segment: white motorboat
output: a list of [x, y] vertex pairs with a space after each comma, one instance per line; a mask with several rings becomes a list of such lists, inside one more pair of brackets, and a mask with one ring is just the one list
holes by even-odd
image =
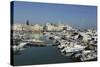
[[63, 48], [62, 50], [61, 48], [61, 53], [66, 56], [71, 56], [73, 54], [81, 51], [84, 50], [85, 46], [77, 45], [73, 46], [72, 48], [72, 46], [68, 46]]
[[21, 50], [23, 50], [23, 47], [28, 43], [26, 42], [20, 42], [19, 45], [13, 45], [12, 48], [14, 51]]
[[97, 58], [97, 52], [96, 52], [89, 50], [84, 50], [81, 55], [80, 59], [81, 61], [85, 61], [95, 59]]

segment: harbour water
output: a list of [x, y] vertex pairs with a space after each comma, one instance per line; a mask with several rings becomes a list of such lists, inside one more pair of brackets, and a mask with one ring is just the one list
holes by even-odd
[[50, 46], [46, 47], [34, 47], [26, 48], [25, 50], [21, 51], [21, 53], [17, 55], [14, 55], [14, 64], [15, 66], [20, 65], [28, 65], [41, 64], [47, 64], [50, 63], [48, 64], [53, 63], [63, 63], [67, 62], [65, 63], [69, 62], [73, 62], [74, 61], [70, 58], [72, 57], [66, 57], [62, 55], [61, 54], [57, 47], [53, 47]]
[[[28, 65], [43, 64], [58, 63], [63, 63], [72, 62], [74, 61], [70, 58], [72, 57], [66, 57], [62, 55], [61, 54], [61, 53], [57, 47], [55, 46], [50, 46], [42, 47], [30, 46], [32, 47], [27, 47], [23, 50], [19, 51], [16, 55], [15, 53], [13, 60], [14, 58], [14, 64], [15, 66], [24, 65]], [[43, 34], [39, 34], [41, 33], [37, 34], [34, 34], [33, 37], [35, 36], [35, 38], [41, 39], [46, 41], [46, 43], [47, 41], [49, 45], [51, 42], [46, 39], [44, 35], [43, 37]]]

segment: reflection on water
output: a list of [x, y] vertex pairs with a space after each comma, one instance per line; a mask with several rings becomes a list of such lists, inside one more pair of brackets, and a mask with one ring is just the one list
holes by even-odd
[[42, 39], [44, 37], [43, 34], [44, 33], [34, 33], [30, 36], [36, 39]]
[[[15, 53], [14, 58], [14, 65], [28, 65], [41, 64], [56, 63], [73, 62], [73, 60], [69, 57], [65, 57], [62, 55], [61, 54], [57, 47], [52, 46], [44, 47], [37, 47], [33, 46], [35, 47], [25, 46], [27, 47], [23, 47], [26, 49], [19, 51], [15, 52], [14, 55]], [[47, 40], [45, 36], [41, 33], [37, 34], [37, 32], [35, 35], [35, 32], [33, 36], [32, 34], [32, 38], [43, 40], [48, 43], [52, 43], [48, 40]]]
[[32, 36], [29, 38], [33, 38], [36, 39], [41, 40], [48, 44], [51, 44], [53, 42], [51, 40], [47, 40], [49, 39], [42, 33], [33, 33], [29, 36]]

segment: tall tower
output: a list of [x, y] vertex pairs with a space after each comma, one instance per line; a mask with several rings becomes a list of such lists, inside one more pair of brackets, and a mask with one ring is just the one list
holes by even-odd
[[29, 25], [29, 20], [27, 20], [26, 23], [26, 25]]

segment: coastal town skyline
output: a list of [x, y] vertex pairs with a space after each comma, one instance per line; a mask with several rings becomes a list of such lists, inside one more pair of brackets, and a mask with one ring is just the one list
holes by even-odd
[[68, 5], [56, 4], [38, 3], [34, 3], [34, 4], [30, 2], [21, 2], [18, 1], [14, 2], [14, 23], [22, 23], [22, 24], [26, 22], [28, 19], [30, 23], [33, 24], [39, 24], [54, 23], [58, 23], [67, 24], [75, 27], [84, 28], [96, 28], [97, 26], [97, 10], [96, 6], [85, 6], [79, 5], [81, 6], [77, 5], [76, 6], [72, 5]]
[[34, 2], [13, 1], [11, 3], [11, 65], [15, 66], [26, 65], [48, 64], [61, 63], [83, 62], [92, 61], [97, 61], [98, 57], [97, 56], [97, 46], [98, 42], [97, 23], [97, 7], [95, 6], [89, 6], [83, 5], [85, 6], [80, 5], [58, 4], [42, 3]]

